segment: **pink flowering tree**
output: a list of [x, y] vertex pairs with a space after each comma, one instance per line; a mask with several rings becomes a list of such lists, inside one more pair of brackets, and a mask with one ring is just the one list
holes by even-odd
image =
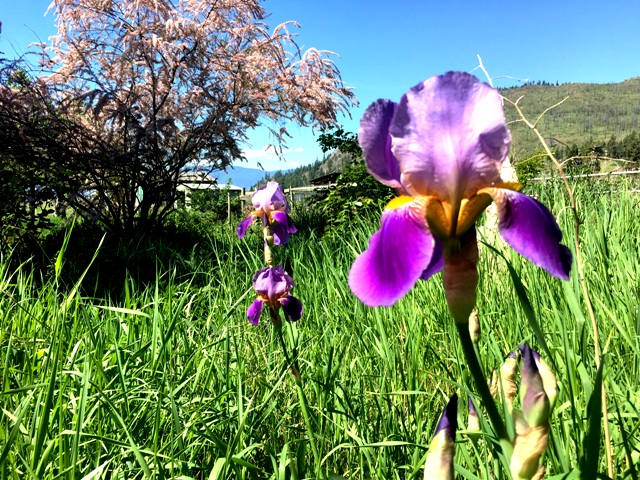
[[70, 145], [66, 152], [80, 159], [71, 171], [84, 187], [71, 200], [72, 206], [114, 228], [127, 231], [162, 219], [173, 206], [180, 173], [196, 165], [221, 170], [242, 156], [241, 147], [248, 129], [263, 125], [272, 131], [275, 145], [282, 147], [288, 122], [321, 128], [330, 125], [356, 101], [352, 92], [343, 83], [329, 52], [310, 49], [301, 53], [290, 30], [298, 25], [292, 22], [281, 24], [271, 31], [265, 22], [268, 16], [259, 0], [184, 0], [173, 2], [150, 0], [54, 0], [50, 8], [55, 13], [58, 32], [46, 46], [47, 54], [42, 56], [42, 66], [50, 73], [44, 78], [51, 97], [64, 113], [64, 123], [83, 127], [83, 152]]

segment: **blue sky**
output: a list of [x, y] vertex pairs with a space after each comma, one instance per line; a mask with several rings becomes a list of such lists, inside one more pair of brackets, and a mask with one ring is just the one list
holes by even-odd
[[[381, 97], [398, 100], [407, 89], [430, 76], [452, 70], [470, 71], [477, 67], [479, 54], [490, 75], [554, 82], [618, 82], [640, 75], [640, 3], [634, 0], [582, 1], [543, 0], [532, 2], [486, 0], [466, 1], [398, 0], [392, 3], [372, 0], [265, 0], [264, 7], [273, 14], [268, 22], [271, 27], [289, 19], [300, 23], [297, 40], [302, 49], [310, 47], [332, 51], [340, 55], [336, 60], [344, 81], [354, 88], [361, 105], [351, 110], [352, 117], [340, 120], [347, 130], [357, 131], [360, 115], [370, 103]], [[53, 14], [43, 15], [51, 0], [0, 0], [0, 19], [2, 26], [0, 49], [8, 56], [25, 51], [30, 41], [44, 40], [55, 31]], [[263, 148], [272, 141], [264, 131], [250, 132], [251, 145], [244, 151], [249, 161], [239, 164], [246, 167], [255, 166], [258, 160], [267, 170], [291, 168], [323, 158], [311, 128], [291, 127], [285, 163]], [[495, 79], [495, 86], [509, 86], [514, 81]], [[482, 72], [476, 71], [477, 75], [483, 79]]]

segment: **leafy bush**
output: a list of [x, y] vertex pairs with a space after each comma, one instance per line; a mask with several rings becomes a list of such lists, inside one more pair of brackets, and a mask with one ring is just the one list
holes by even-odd
[[384, 206], [395, 194], [392, 189], [380, 183], [367, 171], [365, 163], [362, 159], [357, 159], [347, 166], [336, 182], [336, 187], [319, 203], [324, 217], [328, 220], [328, 224], [331, 228], [340, 231], [345, 228], [349, 228], [356, 216], [360, 217], [380, 212]]
[[517, 175], [518, 181], [524, 185], [528, 184], [530, 180], [541, 175], [545, 167], [548, 158], [545, 152], [539, 151], [514, 163], [514, 167]]
[[377, 181], [367, 170], [358, 141], [356, 133], [346, 132], [341, 128], [328, 129], [320, 135], [318, 141], [323, 151], [336, 150], [350, 154], [354, 160], [346, 166], [336, 182], [336, 187], [319, 200], [319, 207], [324, 218], [328, 220], [328, 226], [337, 233], [352, 225], [354, 217], [367, 215], [380, 212], [385, 204], [394, 196], [393, 190]]

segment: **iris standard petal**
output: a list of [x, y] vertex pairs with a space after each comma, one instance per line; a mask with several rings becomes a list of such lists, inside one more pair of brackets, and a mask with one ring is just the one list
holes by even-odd
[[282, 266], [264, 267], [254, 274], [252, 281], [254, 289], [259, 296], [268, 301], [273, 305], [281, 297], [289, 292], [293, 287], [294, 283], [292, 278], [285, 273]]
[[[411, 202], [397, 207], [393, 206], [382, 213], [381, 228], [370, 239], [369, 248], [357, 257], [352, 266], [348, 282], [351, 290], [362, 302], [369, 306], [391, 306], [409, 291], [431, 263], [435, 246], [435, 240], [426, 226], [423, 210], [419, 202]], [[396, 203], [402, 203], [402, 199], [411, 197], [400, 197]]]
[[267, 184], [275, 184], [275, 190], [271, 197], [271, 208], [276, 211], [281, 210], [285, 212], [289, 212], [289, 205], [285, 194], [283, 189], [281, 185], [276, 182], [272, 181]]
[[402, 97], [388, 130], [393, 138], [393, 154], [398, 161], [404, 187], [411, 195], [434, 196], [444, 202], [456, 204], [463, 198], [468, 198], [480, 188], [488, 186], [499, 180], [501, 165], [508, 151], [510, 136], [505, 121], [501, 98], [498, 91], [469, 74], [462, 72], [451, 72], [429, 79], [413, 88]]
[[278, 265], [270, 270], [271, 279], [267, 295], [273, 306], [277, 300], [286, 295], [293, 288], [294, 284], [293, 279], [285, 273], [282, 266]]
[[389, 127], [395, 111], [396, 104], [389, 100], [380, 99], [369, 106], [365, 112], [361, 121], [358, 137], [368, 171], [380, 182], [393, 188], [402, 188], [400, 181], [400, 171], [398, 163], [391, 150], [392, 139], [389, 133]]
[[256, 190], [252, 197], [252, 201], [253, 205], [256, 210], [261, 210], [268, 211], [272, 210], [272, 203], [274, 198], [280, 189], [280, 185], [276, 182], [270, 181], [266, 185], [262, 186]]
[[258, 325], [263, 306], [263, 301], [260, 299], [256, 299], [250, 306], [247, 311], [247, 315], [249, 322], [255, 326]]
[[252, 224], [254, 217], [255, 216], [251, 215], [239, 223], [237, 230], [237, 235], [239, 238], [243, 238], [249, 226]]
[[569, 248], [561, 244], [562, 234], [551, 212], [540, 202], [519, 192], [498, 188], [482, 189], [492, 196], [498, 208], [499, 231], [504, 240], [518, 253], [531, 261], [537, 266], [546, 270], [552, 275], [565, 280], [569, 279], [572, 260], [572, 254]]
[[254, 274], [252, 278], [252, 284], [255, 291], [261, 296], [266, 297], [267, 293], [271, 279], [271, 273], [272, 267], [263, 267]]
[[295, 297], [290, 295], [280, 299], [280, 303], [288, 317], [292, 321], [296, 321], [300, 319], [302, 315], [303, 310], [303, 306], [301, 301]]

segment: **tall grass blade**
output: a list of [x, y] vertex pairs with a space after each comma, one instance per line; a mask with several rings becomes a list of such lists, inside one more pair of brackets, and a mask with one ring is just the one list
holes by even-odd
[[482, 243], [489, 248], [504, 260], [506, 264], [514, 286], [518, 298], [529, 324], [538, 342], [545, 353], [546, 357], [551, 363], [555, 365], [554, 359], [548, 346], [541, 328], [537, 319], [526, 290], [519, 276], [507, 258], [502, 253], [492, 246], [484, 242]]
[[600, 452], [600, 448], [602, 437], [602, 428], [601, 424], [602, 418], [602, 379], [604, 362], [604, 358], [596, 374], [593, 389], [590, 396], [587, 409], [588, 430], [584, 439], [583, 446], [582, 457], [580, 461], [583, 480], [594, 480], [598, 478], [598, 469]]

